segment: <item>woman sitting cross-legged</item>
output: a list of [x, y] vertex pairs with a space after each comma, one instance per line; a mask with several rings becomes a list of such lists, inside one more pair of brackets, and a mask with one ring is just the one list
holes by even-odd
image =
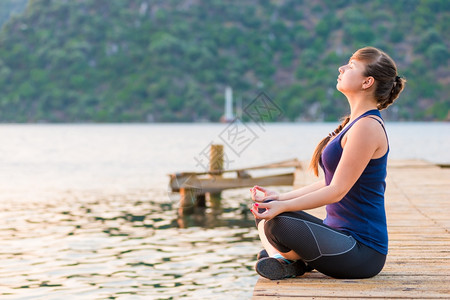
[[[337, 89], [345, 95], [350, 107], [350, 113], [339, 127], [320, 142], [315, 151], [310, 166], [318, 176], [319, 165], [324, 173], [324, 180], [283, 194], [258, 186], [251, 189], [252, 198], [254, 202], [251, 209], [255, 217], [261, 241], [265, 249], [260, 255], [256, 265], [256, 271], [262, 276], [273, 280], [299, 276], [312, 269], [335, 278], [367, 278], [377, 275], [383, 268], [388, 250], [388, 239], [384, 201], [387, 159], [389, 150], [388, 140], [380, 112], [394, 102], [402, 91], [406, 81], [398, 75], [395, 63], [387, 54], [373, 47], [365, 47], [355, 52], [346, 65], [340, 67], [337, 82]], [[326, 218], [322, 220], [303, 211], [326, 205]]]

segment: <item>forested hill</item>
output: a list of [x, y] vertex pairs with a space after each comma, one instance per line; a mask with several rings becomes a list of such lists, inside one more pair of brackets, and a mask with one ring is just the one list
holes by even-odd
[[232, 86], [235, 99], [240, 99], [244, 107], [262, 90], [282, 109], [281, 120], [335, 120], [347, 112], [348, 107], [345, 98], [335, 90], [338, 69], [357, 48], [370, 44], [383, 49], [397, 61], [400, 74], [408, 79], [407, 89], [387, 115], [390, 119], [407, 120], [442, 120], [447, 118], [450, 106], [450, 71], [449, 67], [450, 25], [450, 0], [377, 0], [367, 1], [345, 0], [180, 0], [30, 0], [24, 13], [4, 23], [0, 37], [0, 122], [74, 122], [218, 121], [223, 113], [225, 86]]
[[1, 0], [0, 3], [0, 27], [12, 17], [16, 15], [20, 14], [24, 11], [27, 4], [28, 0]]

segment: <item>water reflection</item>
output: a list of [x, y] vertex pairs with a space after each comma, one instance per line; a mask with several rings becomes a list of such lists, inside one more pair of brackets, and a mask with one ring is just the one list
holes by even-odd
[[202, 207], [195, 207], [192, 213], [186, 214], [178, 213], [177, 223], [180, 228], [197, 227], [209, 228], [226, 227], [233, 227], [235, 226], [243, 228], [253, 227], [255, 224], [253, 218], [246, 205], [242, 205], [238, 208], [221, 208], [217, 209]]
[[160, 192], [143, 191], [119, 195], [68, 194], [56, 201], [34, 202], [1, 203], [0, 220], [0, 257], [2, 264], [0, 271], [0, 280], [5, 288], [0, 290], [0, 295], [16, 298], [33, 298], [58, 299], [69, 296], [77, 298], [126, 298], [132, 295], [148, 299], [176, 299], [180, 298], [203, 299], [249, 299], [257, 277], [253, 269], [255, 255], [260, 248], [252, 217], [244, 212], [245, 205], [237, 200], [242, 196], [232, 196], [224, 197], [221, 211], [203, 207], [190, 216], [177, 216], [176, 203], [153, 201], [162, 198]]

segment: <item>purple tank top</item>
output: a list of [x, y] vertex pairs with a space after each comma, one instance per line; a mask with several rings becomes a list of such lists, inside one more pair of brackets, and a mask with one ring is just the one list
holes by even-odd
[[[338, 202], [326, 206], [327, 215], [324, 224], [351, 234], [357, 240], [381, 253], [386, 255], [388, 251], [388, 238], [384, 200], [384, 196], [386, 184], [388, 149], [387, 153], [380, 158], [370, 160], [370, 161], [357, 181], [347, 194]], [[324, 149], [319, 163], [324, 171], [326, 184], [329, 185], [342, 155], [343, 149], [341, 145], [342, 138], [351, 127], [360, 119], [366, 116], [373, 115], [377, 116], [381, 118], [380, 112], [375, 109], [367, 112], [357, 118], [352, 122], [331, 141], [330, 141]], [[381, 122], [377, 120], [384, 127]]]

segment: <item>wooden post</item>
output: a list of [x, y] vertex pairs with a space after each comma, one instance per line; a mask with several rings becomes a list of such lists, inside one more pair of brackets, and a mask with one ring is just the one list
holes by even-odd
[[[224, 149], [223, 145], [217, 144], [212, 144], [210, 151], [210, 164], [209, 168], [211, 172], [215, 173], [209, 176], [216, 177], [221, 177], [224, 170]], [[209, 193], [209, 197], [210, 203], [212, 208], [220, 208], [221, 196], [221, 192], [214, 193]]]
[[206, 207], [206, 197], [205, 193], [201, 193], [196, 195], [196, 206], [199, 207]]
[[180, 204], [179, 211], [180, 215], [186, 215], [195, 213], [195, 207], [205, 207], [205, 194], [201, 188], [201, 184], [196, 175], [191, 174], [187, 176], [180, 178], [183, 187], [180, 188]]
[[179, 213], [180, 215], [191, 214], [194, 212], [194, 208], [196, 199], [196, 196], [195, 189], [185, 188], [181, 188], [180, 191], [180, 200]]

